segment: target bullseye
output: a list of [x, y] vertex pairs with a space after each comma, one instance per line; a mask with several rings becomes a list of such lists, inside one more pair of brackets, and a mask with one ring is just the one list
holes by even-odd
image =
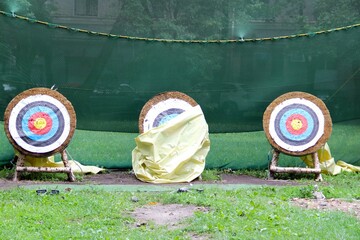
[[308, 125], [307, 121], [305, 117], [299, 114], [292, 114], [286, 121], [286, 127], [288, 132], [295, 135], [299, 135], [303, 133], [307, 130]]
[[14, 146], [17, 149], [21, 152], [29, 155], [40, 156], [50, 155], [65, 148], [69, 142], [74, 132], [76, 121], [75, 112], [70, 102], [58, 92], [49, 89], [41, 88], [34, 88], [21, 93], [10, 102], [5, 112], [4, 121], [5, 119], [5, 130], [10, 141]]
[[277, 149], [291, 155], [304, 155], [309, 152], [312, 152], [315, 148], [319, 148], [323, 145], [330, 135], [332, 129], [332, 125], [330, 115], [325, 105], [321, 100], [310, 94], [299, 92], [292, 92], [283, 95], [274, 100], [268, 107], [264, 113], [263, 124], [266, 135], [270, 143]]
[[48, 113], [44, 112], [35, 112], [37, 113], [33, 114], [29, 117], [28, 123], [28, 127], [33, 134], [38, 135], [44, 135], [48, 133], [52, 128], [52, 119]]

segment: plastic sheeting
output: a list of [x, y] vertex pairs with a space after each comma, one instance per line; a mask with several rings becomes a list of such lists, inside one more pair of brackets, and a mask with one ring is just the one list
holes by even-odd
[[[26, 156], [24, 162], [25, 162], [25, 166], [38, 167], [64, 167], [63, 161], [59, 162], [55, 162], [54, 157], [55, 156], [45, 157], [38, 157]], [[94, 166], [85, 166], [74, 160], [69, 160], [69, 165], [74, 173], [89, 173], [96, 174], [100, 172], [105, 170], [105, 169]], [[16, 152], [16, 156], [20, 153]]]
[[[330, 148], [328, 144], [326, 143], [323, 147], [318, 150], [318, 155], [320, 163], [320, 167], [322, 172], [323, 173], [331, 175], [336, 175], [344, 171], [349, 172], [360, 172], [360, 167], [349, 164], [342, 161], [335, 162], [334, 158], [331, 155]], [[301, 157], [301, 158], [306, 164], [306, 165], [314, 168], [312, 154]]]
[[205, 159], [210, 149], [210, 142], [207, 124], [200, 106], [196, 106], [191, 109], [184, 112], [173, 119], [158, 127], [151, 129], [135, 138], [136, 146], [132, 153], [132, 165], [136, 176], [140, 181], [155, 183], [166, 183], [189, 182], [200, 176], [205, 167]]

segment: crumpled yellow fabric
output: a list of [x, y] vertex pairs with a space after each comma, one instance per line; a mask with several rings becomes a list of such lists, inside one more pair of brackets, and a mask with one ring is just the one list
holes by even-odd
[[[334, 175], [336, 175], [344, 171], [349, 172], [360, 172], [360, 167], [345, 163], [346, 162], [340, 161], [340, 160], [335, 163], [335, 161], [331, 154], [329, 145], [326, 143], [324, 146], [317, 151], [320, 164], [321, 172], [325, 174]], [[308, 167], [314, 167], [312, 155], [310, 154], [308, 155], [302, 156], [301, 158], [305, 163]]]
[[[64, 167], [64, 165], [62, 161], [58, 162], [55, 162], [54, 157], [55, 156], [45, 157], [35, 157], [26, 155], [24, 160], [24, 164], [25, 166], [36, 167]], [[69, 165], [74, 173], [89, 173], [96, 174], [100, 172], [105, 170], [105, 169], [94, 166], [85, 166], [74, 160], [69, 160]], [[15, 153], [17, 155], [19, 154], [16, 150]]]
[[195, 106], [165, 123], [142, 134], [135, 138], [136, 146], [132, 153], [132, 166], [135, 174], [138, 179], [145, 182], [156, 183], [167, 183], [190, 182], [201, 175], [205, 167], [205, 159], [210, 149], [210, 142], [207, 124], [200, 106]]

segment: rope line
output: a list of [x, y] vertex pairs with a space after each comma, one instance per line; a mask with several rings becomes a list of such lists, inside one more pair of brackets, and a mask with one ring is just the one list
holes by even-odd
[[312, 37], [316, 35], [324, 34], [351, 29], [352, 28], [360, 27], [360, 23], [331, 29], [305, 33], [281, 36], [261, 38], [255, 38], [233, 39], [229, 39], [207, 40], [187, 40], [173, 39], [151, 38], [140, 37], [121, 35], [92, 31], [84, 29], [75, 28], [57, 24], [55, 24], [23, 16], [3, 11], [0, 10], [0, 14], [5, 16], [23, 20], [33, 23], [44, 25], [49, 27], [78, 32], [94, 35], [115, 38], [131, 40], [148, 41], [156, 42], [177, 43], [237, 43], [252, 42], [271, 41], [278, 40], [291, 39], [305, 37]]
[[360, 72], [360, 66], [356, 71], [351, 74], [350, 77], [349, 76], [338, 89], [327, 99], [325, 100], [329, 101], [330, 100], [340, 92], [350, 81], [351, 80]]

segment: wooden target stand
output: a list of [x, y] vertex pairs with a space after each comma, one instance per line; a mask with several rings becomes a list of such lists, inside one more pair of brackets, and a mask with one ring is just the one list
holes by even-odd
[[[276, 173], [302, 173], [315, 175], [315, 181], [322, 181], [320, 163], [317, 151], [326, 143], [330, 136], [332, 131], [332, 122], [329, 111], [322, 100], [310, 94], [302, 92], [289, 92], [278, 97], [268, 106], [263, 115], [263, 127], [267, 138], [273, 149], [272, 158], [269, 167], [269, 179], [273, 179]], [[288, 167], [282, 167], [278, 166], [280, 152], [292, 156], [302, 156], [312, 154], [314, 168]]]
[[[8, 105], [5, 111], [4, 118], [4, 126], [6, 135], [9, 141], [19, 153], [15, 156], [16, 162], [15, 171], [13, 181], [19, 181], [21, 172], [38, 172], [61, 173], [67, 173], [69, 182], [75, 181], [75, 177], [68, 161], [66, 149], [74, 133], [76, 126], [76, 115], [73, 107], [67, 99], [57, 91], [45, 88], [34, 88], [25, 91], [17, 95]], [[42, 158], [51, 156], [60, 152], [64, 167], [37, 167], [25, 166], [25, 158], [28, 156]]]

